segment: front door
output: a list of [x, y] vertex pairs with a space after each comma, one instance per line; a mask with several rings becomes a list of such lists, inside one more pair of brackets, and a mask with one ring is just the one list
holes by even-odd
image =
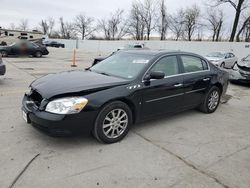
[[156, 115], [166, 113], [174, 112], [179, 110], [182, 108], [183, 98], [183, 76], [179, 75], [180, 71], [179, 65], [178, 61], [177, 56], [165, 56], [160, 59], [152, 68], [148, 73], [155, 71], [161, 71], [165, 73], [165, 78], [158, 80], [150, 80], [150, 82], [144, 84], [143, 97], [142, 95], [143, 100], [142, 109], [142, 117], [145, 118]]

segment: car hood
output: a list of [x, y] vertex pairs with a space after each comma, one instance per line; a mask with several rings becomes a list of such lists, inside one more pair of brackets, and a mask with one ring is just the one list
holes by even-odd
[[245, 67], [249, 67], [250, 69], [250, 61], [248, 61], [244, 60], [246, 61], [241, 61], [237, 64], [240, 66]]
[[124, 79], [119, 78], [100, 74], [94, 72], [86, 71], [68, 71], [54, 74], [50, 74], [34, 81], [30, 86], [34, 90], [41, 94], [43, 98], [48, 99], [61, 95], [80, 93], [84, 95], [94, 92], [106, 89], [125, 84], [129, 83], [129, 81]]
[[218, 61], [222, 60], [222, 58], [214, 57], [212, 57], [206, 56], [206, 59], [210, 61]]

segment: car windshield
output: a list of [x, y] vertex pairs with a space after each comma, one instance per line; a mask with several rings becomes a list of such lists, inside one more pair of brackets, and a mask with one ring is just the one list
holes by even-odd
[[207, 57], [212, 57], [223, 58], [224, 56], [224, 54], [220, 52], [215, 52], [208, 54]]
[[102, 61], [89, 69], [91, 71], [103, 74], [108, 75], [125, 78], [125, 79], [129, 79], [131, 80], [137, 77], [138, 75], [142, 70], [149, 62], [152, 58], [153, 56], [151, 55], [139, 54], [124, 52], [120, 52]]

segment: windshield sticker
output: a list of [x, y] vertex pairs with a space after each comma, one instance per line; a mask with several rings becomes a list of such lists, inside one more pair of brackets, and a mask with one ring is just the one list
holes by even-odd
[[133, 60], [133, 63], [136, 64], [146, 64], [150, 61], [148, 60]]

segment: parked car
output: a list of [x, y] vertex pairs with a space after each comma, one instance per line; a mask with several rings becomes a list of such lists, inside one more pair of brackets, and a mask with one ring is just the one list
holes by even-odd
[[250, 83], [250, 55], [246, 56], [248, 57], [243, 58], [240, 62], [235, 65], [233, 69], [230, 73], [230, 80], [233, 82], [239, 82]]
[[2, 58], [0, 55], [0, 76], [4, 75], [6, 72], [6, 67], [2, 60]]
[[46, 47], [33, 42], [25, 41], [26, 42], [22, 42], [14, 43], [8, 46], [0, 46], [0, 54], [4, 57], [6, 57], [12, 55], [20, 56], [21, 55], [30, 55], [36, 57], [41, 57], [44, 55], [48, 55], [49, 53]]
[[23, 116], [26, 122], [40, 129], [53, 135], [60, 135], [84, 132], [88, 133], [92, 132], [97, 139], [105, 143], [112, 143], [117, 142], [124, 138], [128, 132], [131, 125], [137, 122], [152, 118], [158, 117], [158, 115], [169, 114], [189, 109], [198, 108], [205, 113], [214, 113], [219, 105], [221, 96], [226, 92], [228, 84], [228, 73], [218, 68], [199, 55], [182, 52], [140, 51], [122, 51], [112, 56], [92, 67], [83, 71], [73, 71], [51, 74], [36, 80], [30, 86], [30, 92], [25, 94], [22, 103]]
[[109, 57], [113, 55], [121, 50], [148, 50], [150, 49], [144, 46], [146, 45], [142, 44], [135, 44], [133, 45], [128, 45], [124, 47], [116, 49], [118, 50], [116, 51], [111, 53], [109, 56], [105, 57], [98, 57], [94, 59], [92, 66], [93, 66]]
[[43, 44], [48, 47], [52, 47], [61, 48], [59, 47], [64, 48], [65, 48], [65, 44], [57, 42], [58, 41], [44, 41]]
[[238, 59], [232, 52], [213, 52], [211, 53], [206, 56], [205, 56], [210, 62], [219, 67], [226, 68], [233, 68], [236, 63], [237, 65]]

